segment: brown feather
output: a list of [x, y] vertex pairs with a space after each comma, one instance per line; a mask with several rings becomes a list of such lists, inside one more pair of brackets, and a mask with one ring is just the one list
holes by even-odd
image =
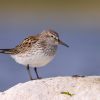
[[15, 47], [16, 48], [10, 49], [9, 53], [10, 51], [12, 55], [13, 54], [24, 53], [26, 50], [27, 52], [27, 49], [31, 48], [33, 44], [37, 42], [39, 39], [38, 40], [37, 36], [30, 36], [26, 38], [20, 43], [20, 44]]

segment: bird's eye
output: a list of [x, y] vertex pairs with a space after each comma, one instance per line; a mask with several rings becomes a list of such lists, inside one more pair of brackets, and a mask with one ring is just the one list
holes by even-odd
[[56, 40], [58, 40], [58, 38], [52, 35], [50, 36]]
[[55, 38], [53, 37], [55, 36], [51, 35], [52, 38]]

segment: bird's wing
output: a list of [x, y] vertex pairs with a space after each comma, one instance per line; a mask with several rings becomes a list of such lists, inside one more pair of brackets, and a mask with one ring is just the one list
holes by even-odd
[[13, 54], [22, 53], [26, 51], [30, 48], [32, 48], [30, 47], [38, 41], [38, 38], [35, 36], [30, 36], [26, 38], [21, 42], [21, 43], [14, 48], [10, 50], [12, 53]]

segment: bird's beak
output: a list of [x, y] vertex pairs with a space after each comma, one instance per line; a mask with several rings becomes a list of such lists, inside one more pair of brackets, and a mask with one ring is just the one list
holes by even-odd
[[64, 45], [64, 46], [69, 47], [69, 45], [68, 45], [62, 41], [60, 40], [59, 39], [59, 44]]

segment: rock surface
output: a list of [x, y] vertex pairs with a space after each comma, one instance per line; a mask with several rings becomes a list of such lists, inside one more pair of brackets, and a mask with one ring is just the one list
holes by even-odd
[[100, 100], [100, 76], [90, 76], [88, 77], [59, 77], [43, 79], [39, 80], [35, 80], [24, 83], [21, 83], [11, 88], [6, 91], [0, 93], [0, 100]]

